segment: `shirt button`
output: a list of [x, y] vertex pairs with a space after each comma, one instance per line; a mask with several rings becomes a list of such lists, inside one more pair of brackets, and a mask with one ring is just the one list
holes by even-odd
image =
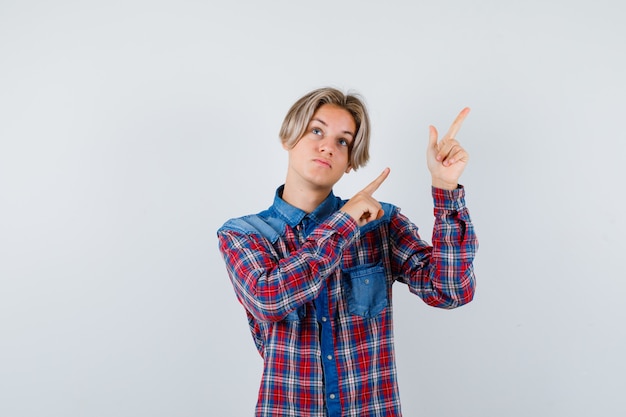
[[369, 279], [365, 279], [364, 283], [365, 281], [365, 284], [369, 284]]
[[332, 355], [328, 355], [327, 358], [328, 360], [332, 360]]
[[324, 322], [328, 321], [327, 320], [327, 319], [324, 315], [324, 318], [323, 316], [321, 320]]
[[335, 399], [335, 394], [330, 394], [329, 397], [331, 399]]

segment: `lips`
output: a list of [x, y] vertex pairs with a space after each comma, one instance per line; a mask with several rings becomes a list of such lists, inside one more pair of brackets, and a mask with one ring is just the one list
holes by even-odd
[[313, 161], [320, 165], [327, 166], [325, 167], [331, 168], [332, 166], [330, 161], [323, 158], [317, 158]]

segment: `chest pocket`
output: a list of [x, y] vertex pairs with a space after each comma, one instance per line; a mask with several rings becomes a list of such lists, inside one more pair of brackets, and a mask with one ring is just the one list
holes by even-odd
[[343, 285], [344, 295], [347, 301], [348, 307], [350, 314], [368, 318], [373, 318], [382, 312], [388, 306], [386, 278], [383, 266], [380, 263], [375, 265], [363, 265], [343, 271]]

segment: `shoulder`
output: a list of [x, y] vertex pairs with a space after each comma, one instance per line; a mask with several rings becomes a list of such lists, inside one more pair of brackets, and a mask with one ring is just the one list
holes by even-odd
[[248, 235], [259, 235], [268, 239], [269, 241], [274, 242], [279, 238], [285, 226], [285, 222], [277, 217], [272, 215], [269, 209], [256, 214], [252, 214], [230, 219], [223, 224], [217, 231], [218, 236], [232, 233]]

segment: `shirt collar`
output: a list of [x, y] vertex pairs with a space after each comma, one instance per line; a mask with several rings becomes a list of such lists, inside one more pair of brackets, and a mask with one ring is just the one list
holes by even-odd
[[339, 198], [335, 197], [332, 190], [326, 199], [312, 212], [308, 213], [288, 203], [282, 199], [282, 196], [284, 185], [281, 185], [276, 191], [274, 202], [272, 207], [292, 228], [302, 222], [303, 219], [308, 216], [310, 220], [317, 224], [322, 222], [331, 214], [339, 208]]

